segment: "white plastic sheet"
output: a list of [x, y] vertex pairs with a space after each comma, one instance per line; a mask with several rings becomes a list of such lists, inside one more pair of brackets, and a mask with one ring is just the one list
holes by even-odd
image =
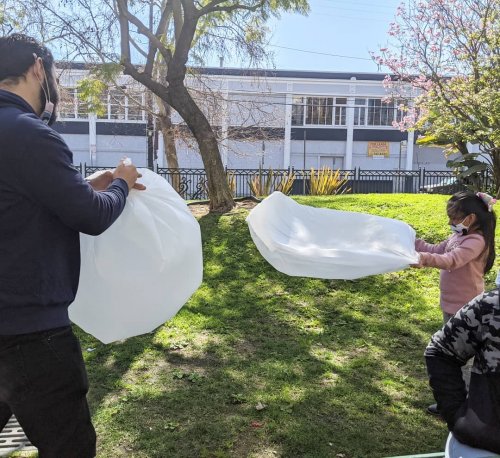
[[362, 213], [339, 211], [300, 205], [290, 198], [279, 192], [275, 192], [252, 210], [247, 219], [252, 238], [262, 256], [277, 270], [288, 275], [330, 279], [354, 279], [371, 275], [400, 270], [418, 261], [418, 256], [415, 250], [415, 231], [406, 223], [396, 220]]
[[123, 212], [114, 224], [102, 234], [96, 237], [80, 234], [82, 263], [78, 295], [69, 310], [71, 320], [104, 343], [120, 340], [151, 331], [175, 315], [200, 285], [203, 271], [200, 227], [183, 200], [163, 178], [146, 169], [141, 169], [142, 177], [140, 181], [148, 188], [144, 191], [131, 190]]

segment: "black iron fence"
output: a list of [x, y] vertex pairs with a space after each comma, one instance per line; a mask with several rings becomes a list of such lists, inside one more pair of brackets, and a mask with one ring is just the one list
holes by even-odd
[[[344, 190], [348, 193], [415, 193], [424, 192], [431, 193], [450, 194], [466, 188], [473, 183], [476, 189], [486, 190], [490, 189], [493, 183], [492, 178], [489, 174], [485, 173], [474, 178], [474, 183], [457, 179], [456, 175], [451, 170], [437, 171], [428, 171], [423, 168], [411, 171], [385, 170], [365, 170], [357, 168], [353, 170], [340, 171], [340, 178], [345, 179]], [[269, 192], [274, 191], [286, 177], [292, 173], [295, 178], [291, 190], [290, 194], [295, 195], [310, 194], [311, 186], [311, 170], [289, 169], [273, 170], [271, 178], [269, 170], [247, 169], [226, 169], [228, 181], [235, 197], [247, 196], [252, 194], [251, 183], [260, 181], [263, 186], [269, 180]], [[180, 195], [187, 200], [207, 199], [207, 180], [205, 170], [184, 168], [180, 169], [174, 169], [155, 167], [154, 171], [163, 177], [178, 190]], [[81, 164], [74, 166], [86, 177], [97, 171], [110, 169], [113, 167], [100, 167]]]

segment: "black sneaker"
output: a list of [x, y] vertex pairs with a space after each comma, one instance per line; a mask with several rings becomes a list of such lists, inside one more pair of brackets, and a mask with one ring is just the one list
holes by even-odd
[[440, 416], [440, 413], [437, 407], [437, 404], [433, 404], [427, 407], [427, 412], [432, 415], [436, 416]]

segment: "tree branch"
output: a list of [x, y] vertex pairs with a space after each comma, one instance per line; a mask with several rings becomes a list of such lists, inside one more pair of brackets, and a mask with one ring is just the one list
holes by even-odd
[[236, 10], [255, 11], [265, 5], [265, 0], [262, 0], [255, 4], [251, 6], [238, 3], [226, 6], [220, 6], [221, 2], [222, 3], [227, 0], [214, 0], [198, 11], [198, 15], [201, 16], [205, 15], [209, 13], [218, 12], [226, 12], [230, 13]]
[[143, 35], [149, 39], [160, 52], [167, 63], [171, 58], [171, 51], [167, 48], [164, 45], [142, 22], [141, 20], [140, 20], [129, 11], [125, 0], [117, 0], [118, 7], [120, 11], [120, 23], [122, 15], [129, 22], [137, 27], [139, 33]]
[[[161, 37], [165, 36], [167, 31], [168, 26], [169, 18], [173, 11], [172, 0], [167, 0], [163, 6], [162, 4], [163, 9], [162, 13], [155, 35], [159, 41]], [[155, 59], [156, 52], [158, 49], [152, 41], [150, 41], [150, 44], [145, 67], [144, 73], [152, 77], [153, 68]], [[166, 60], [166, 64], [168, 64], [169, 60]]]
[[168, 88], [161, 84], [155, 81], [148, 75], [143, 72], [141, 72], [133, 65], [128, 61], [124, 61], [123, 64], [124, 70], [124, 74], [128, 75], [137, 81], [142, 84], [163, 100], [165, 100], [168, 96]]
[[127, 0], [117, 0], [118, 16], [120, 28], [121, 57], [122, 65], [131, 64], [130, 51], [130, 35], [129, 24], [125, 12], [127, 9]]

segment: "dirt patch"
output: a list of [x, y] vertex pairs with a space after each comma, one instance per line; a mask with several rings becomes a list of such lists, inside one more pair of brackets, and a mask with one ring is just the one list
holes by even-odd
[[[209, 212], [209, 204], [204, 202], [205, 203], [195, 203], [188, 206], [192, 214], [197, 218], [207, 215]], [[236, 201], [235, 206], [228, 214], [237, 212], [242, 209], [250, 210], [256, 206], [260, 202], [250, 199], [243, 199], [245, 200]]]

